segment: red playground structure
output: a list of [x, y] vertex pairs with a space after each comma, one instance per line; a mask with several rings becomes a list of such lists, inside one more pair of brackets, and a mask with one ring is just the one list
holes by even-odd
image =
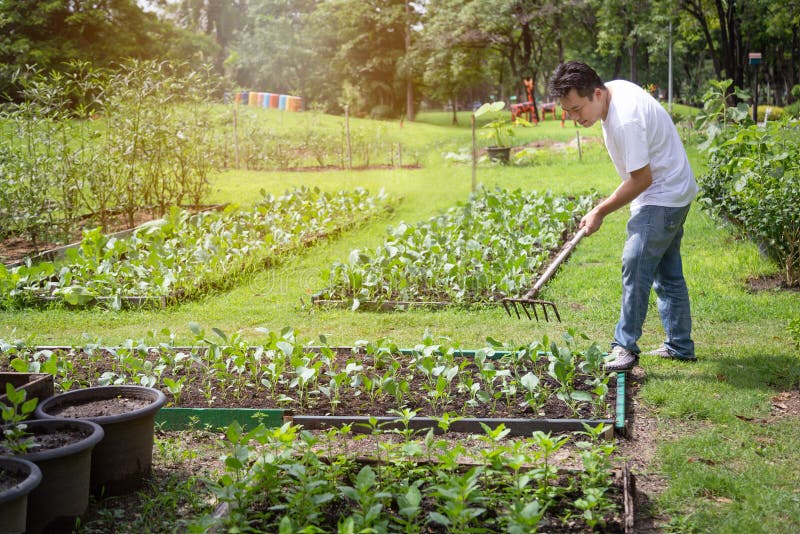
[[524, 114], [527, 113], [529, 122], [537, 124], [539, 120], [539, 116], [533, 95], [533, 79], [527, 76], [523, 81], [526, 88], [527, 96], [528, 101], [512, 105], [510, 109], [512, 117], [512, 121]]

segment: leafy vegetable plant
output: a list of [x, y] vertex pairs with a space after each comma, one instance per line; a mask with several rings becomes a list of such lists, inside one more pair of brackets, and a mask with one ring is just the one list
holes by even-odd
[[4, 424], [3, 439], [0, 443], [1, 448], [15, 454], [25, 454], [34, 442], [24, 422], [34, 411], [38, 402], [38, 397], [26, 400], [27, 392], [23, 389], [16, 389], [9, 381], [6, 385], [6, 395], [10, 405], [0, 404], [0, 412]]
[[328, 286], [317, 295], [318, 299], [351, 300], [356, 309], [362, 301], [435, 301], [462, 304], [491, 301], [505, 295], [517, 295], [529, 287], [549, 256], [561, 243], [564, 233], [575, 228], [577, 219], [591, 207], [595, 196], [588, 194], [572, 199], [545, 193], [479, 188], [466, 203], [450, 209], [444, 214], [415, 225], [401, 223], [391, 229], [384, 243], [372, 252], [359, 249], [352, 250], [347, 261], [336, 263], [322, 275]]

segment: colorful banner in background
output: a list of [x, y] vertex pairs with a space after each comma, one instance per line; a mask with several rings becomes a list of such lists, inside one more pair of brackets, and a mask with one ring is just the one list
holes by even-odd
[[234, 103], [239, 104], [265, 108], [266, 109], [276, 109], [288, 111], [303, 111], [303, 98], [294, 96], [263, 92], [244, 92], [234, 93]]

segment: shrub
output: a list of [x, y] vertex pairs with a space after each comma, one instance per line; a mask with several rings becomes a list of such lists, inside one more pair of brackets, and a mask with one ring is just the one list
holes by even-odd
[[785, 115], [789, 118], [800, 118], [800, 100], [799, 100], [787, 106], [783, 110]]
[[711, 152], [708, 174], [701, 178], [701, 202], [705, 208], [722, 216], [731, 222], [744, 234], [753, 240], [781, 267], [786, 285], [795, 287], [800, 285], [800, 132], [786, 122], [770, 123], [765, 128], [754, 125], [727, 130], [724, 139]]
[[768, 118], [769, 121], [778, 121], [782, 119], [784, 115], [784, 108], [776, 106], [766, 105], [759, 105], [757, 111], [757, 118], [759, 122], [763, 122], [765, 118], [766, 114], [766, 110], [769, 109], [769, 113]]

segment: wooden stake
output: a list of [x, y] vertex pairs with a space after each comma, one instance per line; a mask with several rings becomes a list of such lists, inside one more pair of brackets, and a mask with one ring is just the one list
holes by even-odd
[[349, 119], [349, 105], [345, 105], [345, 117], [346, 135], [347, 149], [348, 167], [347, 165], [348, 170], [352, 170], [352, 150], [350, 130]]
[[477, 158], [476, 135], [476, 120], [474, 112], [471, 119], [472, 133], [472, 190], [473, 194], [476, 190], [476, 178]]

